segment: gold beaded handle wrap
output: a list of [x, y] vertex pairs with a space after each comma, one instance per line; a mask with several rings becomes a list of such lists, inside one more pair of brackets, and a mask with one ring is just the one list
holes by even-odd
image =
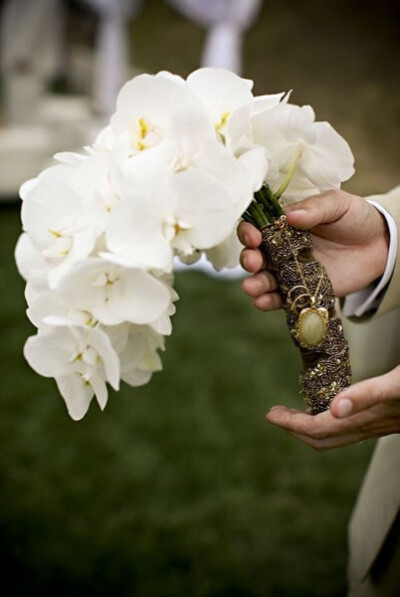
[[330, 279], [323, 265], [316, 260], [313, 254], [311, 236], [309, 232], [296, 229], [288, 225], [281, 206], [269, 188], [265, 186], [255, 194], [254, 200], [243, 216], [245, 220], [249, 221], [260, 229], [262, 236], [261, 250], [267, 258], [268, 268], [276, 277], [291, 336], [301, 355], [303, 366], [300, 382], [306, 404], [311, 410], [312, 414], [317, 414], [327, 409], [331, 401], [336, 394], [351, 384], [351, 369], [348, 344], [344, 336], [342, 324], [335, 310], [335, 296]]

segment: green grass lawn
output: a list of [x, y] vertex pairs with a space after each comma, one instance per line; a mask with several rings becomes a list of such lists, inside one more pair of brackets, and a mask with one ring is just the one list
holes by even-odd
[[104, 414], [93, 404], [87, 417], [79, 424], [70, 420], [52, 380], [42, 379], [27, 367], [22, 356], [22, 345], [32, 330], [24, 314], [23, 285], [10, 259], [20, 227], [17, 209], [5, 208], [0, 213], [2, 291], [0, 295], [1, 340], [0, 463], [3, 584], [10, 580], [13, 595], [38, 595], [47, 590], [69, 595], [110, 595], [143, 597], [336, 596], [345, 594], [346, 524], [373, 445], [368, 443], [331, 452], [317, 453], [263, 422], [265, 412], [273, 403], [301, 404], [297, 394], [298, 360], [280, 313], [264, 315], [252, 309], [237, 281], [213, 280], [193, 271], [178, 274], [176, 284], [181, 297], [164, 358], [164, 370], [145, 388], [134, 389], [124, 386], [119, 394], [112, 393]]

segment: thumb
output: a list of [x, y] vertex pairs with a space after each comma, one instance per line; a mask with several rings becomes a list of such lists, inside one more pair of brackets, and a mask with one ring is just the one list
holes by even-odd
[[302, 229], [310, 229], [322, 224], [330, 224], [338, 220], [348, 211], [350, 203], [350, 196], [346, 193], [342, 191], [333, 190], [322, 194], [313, 196], [298, 202], [291, 204], [286, 207], [286, 214], [288, 223], [293, 226]]
[[400, 366], [398, 366], [386, 374], [368, 379], [354, 384], [336, 396], [332, 401], [330, 407], [332, 415], [336, 418], [344, 418], [369, 408], [381, 402], [398, 398], [400, 398]]

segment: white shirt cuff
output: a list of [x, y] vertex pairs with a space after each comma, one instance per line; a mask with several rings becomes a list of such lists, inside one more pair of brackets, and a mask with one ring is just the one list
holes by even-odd
[[382, 297], [380, 295], [387, 285], [393, 273], [396, 259], [397, 249], [397, 227], [391, 215], [378, 203], [372, 200], [367, 201], [372, 205], [385, 217], [389, 232], [390, 239], [387, 262], [385, 270], [379, 282], [375, 282], [360, 291], [348, 295], [345, 299], [342, 308], [343, 315], [347, 317], [352, 316], [360, 317], [370, 310], [376, 310], [379, 306]]

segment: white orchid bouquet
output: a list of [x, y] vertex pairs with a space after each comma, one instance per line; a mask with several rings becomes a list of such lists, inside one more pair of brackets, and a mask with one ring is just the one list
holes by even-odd
[[205, 254], [217, 270], [237, 265], [240, 249], [235, 229], [244, 212], [250, 213], [254, 196], [261, 188], [273, 190], [283, 203], [337, 187], [353, 173], [353, 156], [347, 144], [327, 122], [316, 122], [312, 107], [291, 105], [287, 93], [254, 97], [251, 82], [223, 69], [206, 68], [195, 71], [185, 79], [167, 72], [140, 75], [125, 84], [118, 95], [115, 114], [84, 154], [62, 153], [55, 155], [57, 162], [21, 187], [23, 232], [15, 248], [18, 269], [26, 281], [27, 315], [38, 331], [25, 343], [24, 354], [31, 367], [42, 376], [54, 378], [72, 419], [79, 420], [84, 416], [94, 395], [103, 410], [108, 398], [107, 384], [118, 391], [121, 380], [135, 387], [147, 383], [154, 372], [162, 369], [160, 354], [172, 330], [171, 321], [178, 296], [173, 287], [174, 257], [190, 264]]

